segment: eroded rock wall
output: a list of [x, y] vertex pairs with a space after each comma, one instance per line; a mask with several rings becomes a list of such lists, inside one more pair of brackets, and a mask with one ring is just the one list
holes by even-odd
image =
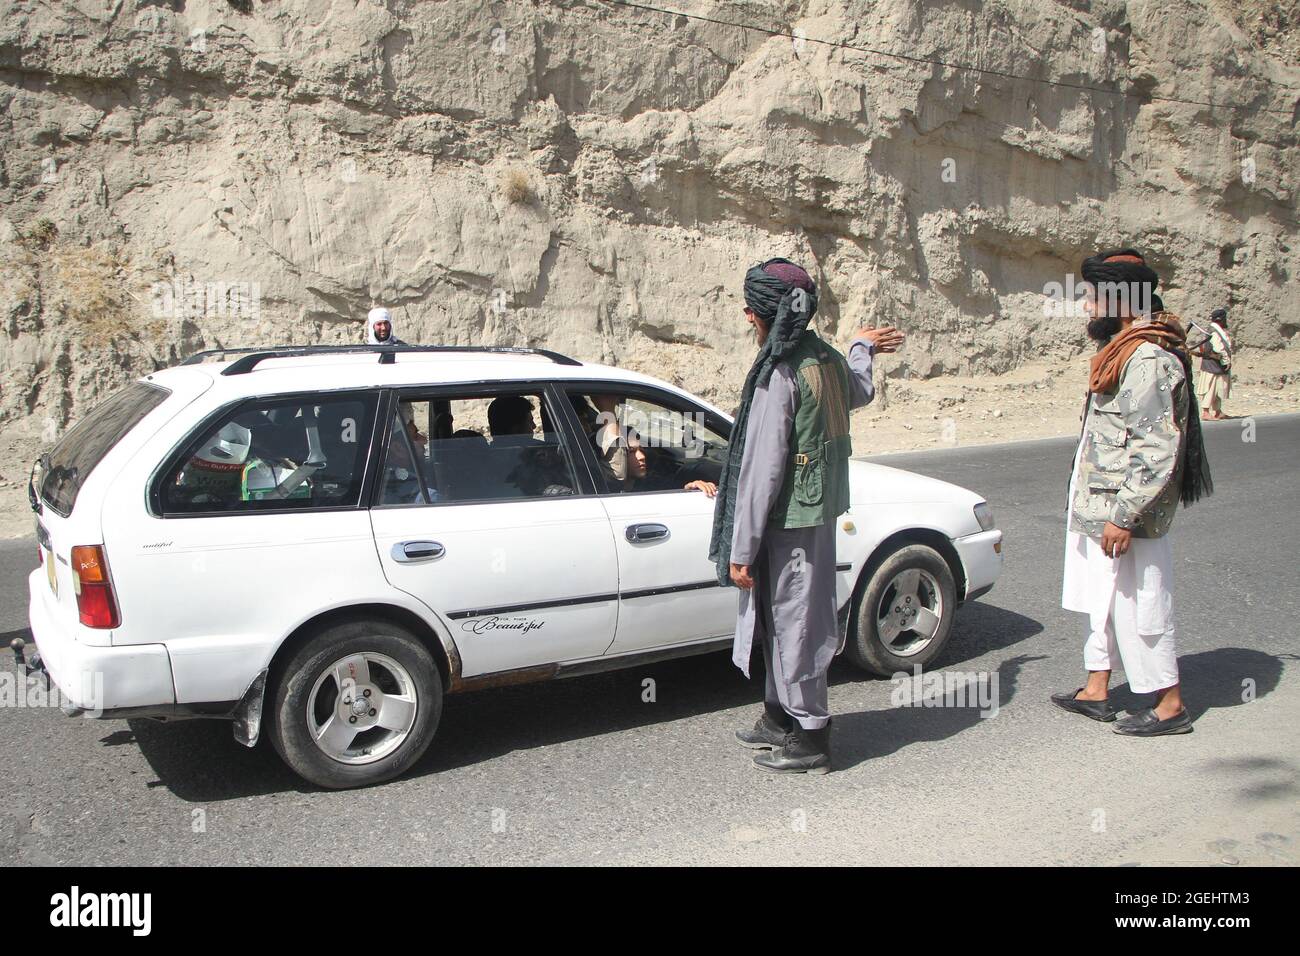
[[[535, 345], [651, 371], [731, 407], [754, 346], [739, 311], [740, 273], [752, 262], [779, 253], [806, 263], [822, 284], [821, 329], [841, 341], [862, 322], [898, 323], [912, 338], [889, 372], [907, 377], [1000, 372], [1041, 356], [1069, 358], [1085, 346], [1077, 321], [1047, 314], [1044, 285], [1065, 281], [1084, 252], [1122, 239], [1146, 249], [1167, 278], [1169, 307], [1196, 317], [1227, 304], [1239, 345], [1273, 349], [1292, 346], [1297, 328], [1297, 116], [1296, 3], [862, 0], [665, 4], [698, 15], [794, 34], [795, 39], [593, 1], [370, 0], [27, 0], [1, 3], [0, 40], [0, 308], [1, 423], [13, 434], [55, 433], [100, 393], [136, 373], [202, 348], [278, 342], [358, 342], [371, 304], [392, 306], [407, 341]], [[979, 74], [885, 53], [984, 67]], [[1130, 88], [1129, 98], [1078, 87]], [[997, 75], [1022, 73], [1058, 86]]]

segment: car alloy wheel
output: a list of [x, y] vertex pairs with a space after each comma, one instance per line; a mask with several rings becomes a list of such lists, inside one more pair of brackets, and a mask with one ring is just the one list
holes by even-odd
[[307, 724], [313, 743], [331, 759], [348, 764], [366, 764], [380, 760], [400, 747], [409, 736], [416, 721], [419, 703], [415, 682], [405, 668], [391, 657], [373, 652], [361, 652], [341, 657], [319, 675], [307, 697]]
[[915, 656], [924, 650], [940, 631], [944, 613], [943, 593], [936, 578], [925, 569], [913, 567], [902, 570], [890, 580], [882, 595], [877, 608], [877, 631], [888, 652], [903, 658]]

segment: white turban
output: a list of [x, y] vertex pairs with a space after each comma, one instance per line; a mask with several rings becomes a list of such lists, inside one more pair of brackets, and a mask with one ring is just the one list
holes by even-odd
[[[391, 342], [396, 338], [395, 327], [390, 311], [383, 307], [376, 307], [369, 311], [367, 321], [367, 344], [383, 344]], [[383, 340], [376, 338], [375, 325], [380, 322], [387, 322], [389, 326], [389, 333], [387, 338]]]

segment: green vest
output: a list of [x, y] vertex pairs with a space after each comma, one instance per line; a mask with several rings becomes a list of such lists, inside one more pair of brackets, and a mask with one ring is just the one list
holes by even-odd
[[810, 527], [831, 523], [849, 508], [848, 460], [852, 452], [849, 430], [850, 371], [845, 357], [813, 332], [806, 330], [789, 358], [788, 363], [795, 371], [800, 394], [788, 442], [789, 450], [783, 484], [769, 515], [769, 520], [786, 529]]

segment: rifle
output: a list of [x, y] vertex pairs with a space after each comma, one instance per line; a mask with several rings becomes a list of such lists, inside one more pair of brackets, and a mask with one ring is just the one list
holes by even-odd
[[[1213, 333], [1201, 326], [1193, 320], [1189, 319], [1186, 321], [1194, 328], [1204, 334], [1205, 338], [1194, 346], [1189, 348], [1189, 351], [1197, 352], [1213, 339]], [[1229, 371], [1231, 363], [1227, 356], [1219, 356], [1217, 352], [1213, 352], [1213, 356], [1201, 356], [1210, 358], [1214, 361], [1223, 369], [1225, 373]]]

